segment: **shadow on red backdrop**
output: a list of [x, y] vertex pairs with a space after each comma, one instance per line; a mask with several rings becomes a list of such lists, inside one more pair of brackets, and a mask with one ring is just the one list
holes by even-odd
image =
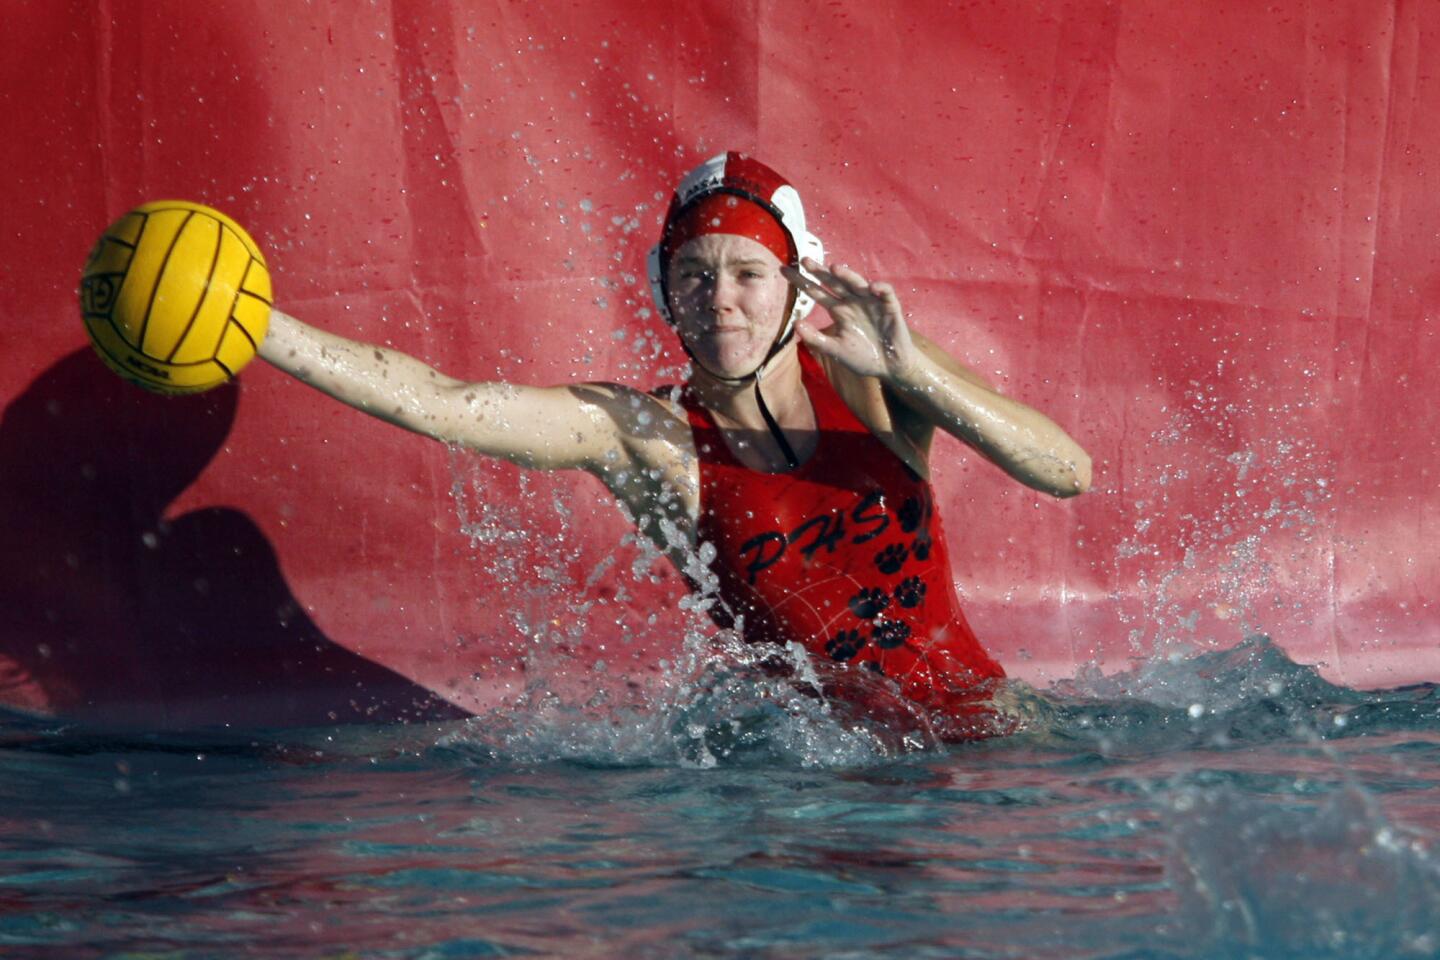
[[217, 454], [234, 421], [241, 392], [234, 384], [197, 397], [170, 399], [146, 395], [104, 372], [89, 350], [65, 356], [8, 406], [0, 423], [0, 528], [10, 532], [0, 545], [0, 608], [8, 612], [0, 640], [0, 703], [92, 722], [156, 728], [211, 725], [286, 726], [451, 718], [465, 715], [404, 678], [331, 642], [306, 614], [286, 583], [273, 548], [256, 524], [241, 510], [215, 506], [166, 517], [167, 508]]

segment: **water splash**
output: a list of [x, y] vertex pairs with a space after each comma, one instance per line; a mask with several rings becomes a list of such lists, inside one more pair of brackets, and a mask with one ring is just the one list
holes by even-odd
[[[1094, 750], [1109, 758], [1180, 754], [1198, 749], [1227, 751], [1286, 741], [1322, 747], [1328, 741], [1399, 731], [1440, 731], [1440, 688], [1428, 685], [1365, 693], [1329, 684], [1312, 668], [1295, 663], [1265, 637], [1255, 637], [1231, 650], [1151, 662], [1124, 674], [1088, 676], [1041, 693], [1016, 682], [998, 698], [1001, 708], [1018, 722], [1020, 732], [982, 747], [944, 747], [926, 715], [883, 678], [851, 671], [842, 676], [822, 675], [801, 648], [767, 648], [746, 644], [732, 633], [699, 630], [687, 636], [683, 653], [654, 684], [629, 686], [624, 697], [567, 702], [541, 677], [522, 701], [469, 722], [445, 738], [444, 748], [476, 751], [477, 757], [529, 762], [566, 760], [605, 765], [673, 765], [703, 768], [735, 764], [836, 768], [880, 765], [917, 752], [1035, 746], [1049, 750]], [[827, 697], [824, 691], [846, 690], [846, 697]], [[869, 684], [857, 697], [855, 684]]]
[[476, 719], [443, 739], [442, 748], [476, 750], [484, 757], [529, 762], [567, 760], [606, 764], [651, 764], [706, 768], [724, 764], [835, 767], [865, 766], [940, 745], [921, 712], [893, 691], [878, 689], [867, 694], [886, 706], [881, 714], [859, 712], [846, 702], [829, 699], [822, 692], [830, 682], [817, 674], [807, 653], [797, 645], [781, 648], [748, 644], [731, 631], [695, 632], [686, 637], [682, 655], [668, 664], [659, 684], [632, 687], [627, 702], [567, 703], [540, 680], [524, 702]]
[[1295, 415], [1294, 408], [1255, 407], [1256, 383], [1247, 378], [1224, 390], [1211, 383], [1192, 383], [1165, 425], [1155, 431], [1130, 484], [1139, 496], [1124, 506], [1124, 520], [1134, 532], [1116, 545], [1113, 563], [1131, 589], [1110, 597], [1118, 618], [1128, 628], [1127, 649], [1132, 658], [1164, 656], [1203, 644], [1226, 645], [1248, 634], [1266, 632], [1289, 640], [1314, 636], [1325, 628], [1331, 576], [1334, 511], [1334, 464], [1323, 449], [1301, 432], [1290, 438], [1276, 430], [1274, 417]]
[[1329, 683], [1313, 667], [1296, 663], [1267, 637], [1256, 635], [1227, 650], [1157, 657], [1126, 671], [1107, 676], [1090, 667], [1075, 679], [1057, 684], [1045, 698], [1030, 696], [1022, 701], [1033, 713], [1030, 735], [1092, 743], [1108, 754], [1122, 755], [1203, 747], [1225, 748], [1275, 740], [1322, 741], [1402, 730], [1440, 730], [1440, 687], [1428, 684], [1383, 691], [1358, 691]]

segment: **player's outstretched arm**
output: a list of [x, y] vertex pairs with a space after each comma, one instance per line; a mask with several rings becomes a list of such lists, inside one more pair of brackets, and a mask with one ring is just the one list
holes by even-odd
[[892, 285], [871, 282], [842, 264], [827, 268], [813, 261], [805, 262], [813, 280], [788, 267], [785, 274], [826, 309], [834, 323], [823, 330], [803, 321], [796, 332], [807, 345], [860, 376], [877, 378], [896, 397], [924, 421], [970, 444], [1020, 482], [1060, 498], [1085, 492], [1091, 483], [1091, 462], [1087, 453], [1055, 423], [1034, 409], [1002, 395], [931, 342], [909, 329]]
[[586, 469], [596, 473], [610, 468], [623, 453], [610, 390], [589, 385], [541, 388], [498, 382], [465, 382], [442, 374], [421, 361], [400, 352], [352, 340], [313, 327], [275, 309], [259, 354], [274, 366], [354, 408], [417, 433], [526, 466], [541, 469]]

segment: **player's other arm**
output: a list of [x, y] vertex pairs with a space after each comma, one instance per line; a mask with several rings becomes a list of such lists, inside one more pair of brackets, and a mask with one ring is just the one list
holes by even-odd
[[587, 385], [542, 388], [499, 382], [465, 382], [448, 376], [404, 353], [352, 340], [313, 327], [275, 309], [259, 354], [273, 365], [349, 406], [417, 433], [536, 469], [586, 469], [594, 472], [610, 468], [622, 449], [614, 416], [605, 409], [606, 391]]
[[1032, 408], [999, 393], [933, 343], [910, 330], [892, 285], [872, 282], [842, 264], [829, 268], [814, 261], [805, 261], [810, 278], [789, 267], [784, 269], [790, 281], [813, 296], [830, 313], [831, 325], [823, 329], [803, 321], [796, 332], [814, 350], [833, 359], [858, 376], [878, 378], [888, 393], [916, 415], [923, 428], [911, 438], [921, 450], [928, 448], [929, 430], [937, 427], [971, 445], [1015, 479], [1035, 489], [1063, 498], [1088, 491], [1091, 480], [1091, 461], [1087, 453], [1054, 422]]
[[1053, 421], [1035, 409], [995, 391], [982, 377], [963, 365], [923, 335], [910, 330], [919, 356], [903, 375], [886, 379], [886, 385], [900, 400], [936, 426], [974, 447], [1015, 479], [1039, 491], [1063, 498], [1087, 492], [1091, 483], [1091, 459], [1084, 449]]

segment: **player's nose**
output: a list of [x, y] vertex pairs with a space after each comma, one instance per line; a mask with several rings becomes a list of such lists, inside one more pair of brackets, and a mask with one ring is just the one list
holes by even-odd
[[739, 285], [731, 278], [726, 277], [723, 273], [713, 276], [705, 292], [705, 301], [707, 306], [714, 310], [722, 310], [734, 306]]

